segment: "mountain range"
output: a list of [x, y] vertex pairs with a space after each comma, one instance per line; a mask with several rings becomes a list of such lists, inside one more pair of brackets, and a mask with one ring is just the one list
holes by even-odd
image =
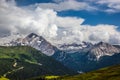
[[65, 44], [55, 45], [51, 44], [51, 43], [41, 36], [38, 35], [34, 33], [32, 33], [28, 35], [27, 36], [22, 38], [20, 37], [16, 39], [12, 40], [7, 43], [3, 43], [5, 44], [0, 46], [7, 46], [11, 47], [20, 46], [29, 46], [36, 49], [36, 50], [40, 51], [47, 56], [48, 56], [56, 60], [62, 64], [66, 67], [70, 69], [75, 71], [77, 73], [81, 73], [88, 72], [90, 71], [99, 69], [105, 67], [117, 64], [120, 64], [120, 45], [114, 45], [104, 42], [101, 41], [101, 42], [93, 44], [89, 42], [84, 42], [86, 41], [81, 42], [81, 44], [74, 43], [70, 44]]

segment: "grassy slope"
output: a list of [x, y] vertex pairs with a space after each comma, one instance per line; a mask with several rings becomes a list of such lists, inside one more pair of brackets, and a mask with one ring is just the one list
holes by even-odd
[[[35, 50], [34, 48], [22, 46], [17, 46], [19, 47], [0, 47], [0, 76], [4, 76], [2, 75], [5, 74], [5, 73], [14, 69], [16, 69], [20, 67], [24, 67], [24, 69], [11, 73], [8, 75], [6, 76], [12, 80], [23, 80], [28, 78], [33, 77], [40, 75], [60, 75], [71, 74], [75, 72], [69, 70], [69, 69], [65, 67], [60, 63], [52, 58], [47, 56], [43, 54], [39, 51]], [[15, 67], [13, 67], [13, 65], [15, 62], [16, 59], [18, 65]], [[42, 64], [43, 65], [38, 65], [38, 63]]]
[[9, 79], [4, 77], [0, 77], [0, 80], [9, 80]]
[[116, 65], [116, 66], [109, 67], [100, 69], [100, 70], [90, 72], [79, 75], [74, 76], [66, 77], [62, 79], [59, 80], [120, 80], [120, 65]]

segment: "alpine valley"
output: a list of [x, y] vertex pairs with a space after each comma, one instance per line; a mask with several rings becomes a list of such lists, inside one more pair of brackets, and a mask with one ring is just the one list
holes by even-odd
[[[19, 36], [19, 39], [17, 36], [16, 39], [12, 39], [6, 42], [1, 44], [0, 51], [0, 66], [1, 64], [0, 70], [0, 74], [1, 76], [9, 78], [11, 80], [23, 80], [28, 79], [34, 77], [40, 76], [55, 75], [57, 76], [70, 75], [80, 74], [95, 70], [106, 67], [114, 65], [120, 64], [120, 46], [118, 45], [112, 45], [108, 43], [102, 42], [98, 42], [100, 43], [93, 44], [89, 42], [83, 42], [80, 44], [75, 43], [69, 44], [67, 44], [53, 45], [41, 36], [38, 35], [34, 33], [32, 33], [23, 38]], [[10, 38], [6, 37], [5, 37], [6, 40]]]

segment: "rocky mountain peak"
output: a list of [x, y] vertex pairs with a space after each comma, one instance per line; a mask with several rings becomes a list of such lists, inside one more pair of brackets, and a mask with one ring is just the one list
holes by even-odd
[[27, 37], [29, 38], [33, 38], [38, 37], [38, 35], [34, 33], [30, 33]]
[[100, 42], [96, 44], [95, 43], [95, 47], [100, 47], [101, 46], [108, 47], [113, 46], [111, 44], [104, 42], [100, 41], [102, 42]]
[[108, 55], [109, 56], [111, 56], [115, 54], [116, 53], [120, 53], [120, 48], [117, 47], [113, 45], [103, 42], [99, 42], [99, 43], [94, 45], [91, 50], [90, 50], [88, 55], [90, 59], [100, 60], [99, 59], [100, 57]]
[[15, 40], [10, 42], [9, 44], [11, 44], [11, 46], [16, 46], [20, 45], [25, 46], [30, 46], [36, 49], [41, 51], [43, 53], [49, 56], [53, 55], [55, 51], [54, 50], [54, 46], [51, 44], [45, 39], [41, 36], [38, 36], [38, 35], [34, 33], [30, 33], [30, 34], [23, 38], [18, 38]]

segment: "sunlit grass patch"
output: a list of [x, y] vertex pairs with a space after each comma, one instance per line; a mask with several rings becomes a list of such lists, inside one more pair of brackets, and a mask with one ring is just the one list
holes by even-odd
[[0, 80], [9, 80], [9, 79], [4, 77], [0, 77]]
[[49, 79], [47, 80], [52, 79], [56, 79], [60, 77], [58, 76], [45, 76], [45, 79]]

